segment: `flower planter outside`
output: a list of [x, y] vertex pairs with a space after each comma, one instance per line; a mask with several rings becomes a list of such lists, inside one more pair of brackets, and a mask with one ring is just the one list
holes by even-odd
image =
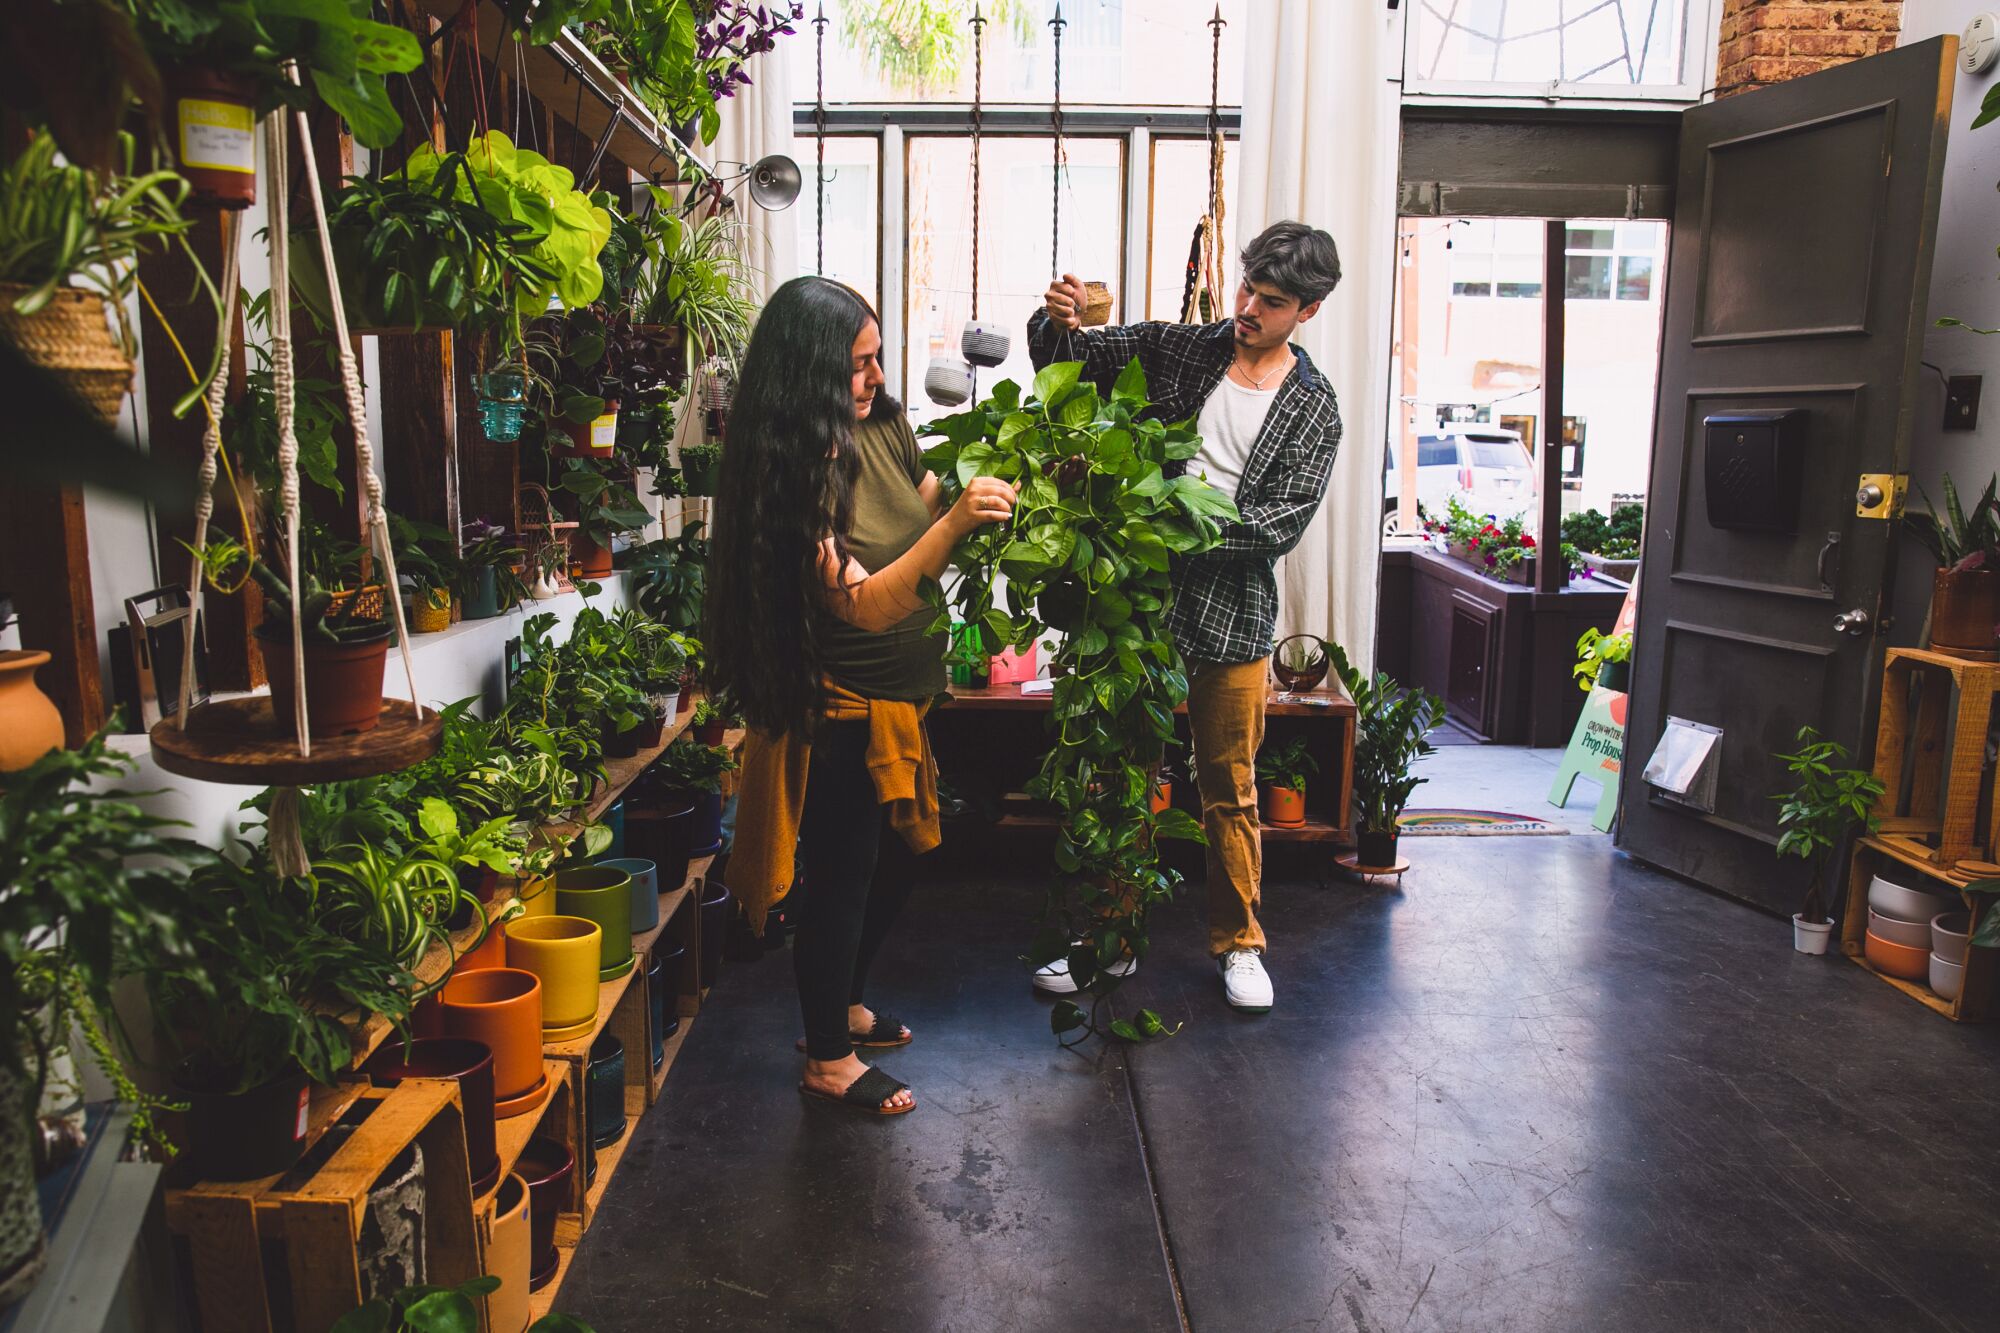
[[557, 910], [561, 915], [583, 918], [594, 922], [601, 928], [599, 981], [615, 980], [633, 966], [631, 943], [631, 897], [630, 876], [623, 871], [599, 865], [560, 870], [556, 877]]
[[650, 860], [634, 857], [621, 857], [597, 862], [599, 866], [624, 872], [630, 877], [631, 912], [630, 925], [633, 935], [653, 930], [659, 923], [659, 884], [656, 864]]
[[61, 748], [65, 738], [63, 720], [57, 707], [40, 689], [34, 678], [37, 669], [52, 659], [46, 651], [0, 650], [0, 772], [13, 772], [27, 767], [54, 749]]
[[1931, 608], [1931, 642], [1933, 647], [1945, 651], [1991, 651], [1995, 645], [1995, 625], [2000, 619], [2000, 571], [1985, 569], [1958, 571], [1939, 569], [1935, 576]]
[[448, 629], [452, 622], [452, 595], [449, 589], [435, 587], [426, 594], [413, 596], [410, 603], [412, 631], [416, 633], [435, 633]]
[[615, 1036], [605, 1032], [591, 1046], [586, 1074], [586, 1108], [587, 1122], [593, 1148], [601, 1149], [617, 1141], [626, 1131], [625, 1097], [626, 1055], [623, 1043]]
[[[336, 642], [311, 639], [305, 646], [307, 724], [313, 738], [368, 732], [376, 727], [382, 707], [384, 673], [390, 638], [388, 625], [381, 625], [378, 634]], [[270, 633], [261, 628], [257, 631], [268, 671], [274, 715], [285, 730], [294, 731], [295, 691], [290, 635]]]
[[596, 922], [567, 914], [513, 920], [506, 925], [507, 965], [538, 977], [543, 995], [539, 1042], [571, 1040], [589, 1030], [597, 1014], [602, 930]]
[[1306, 820], [1304, 791], [1289, 786], [1269, 784], [1263, 788], [1263, 819], [1266, 824], [1280, 828], [1302, 827]]
[[511, 967], [476, 971], [451, 978], [439, 996], [446, 1035], [480, 1041], [492, 1051], [496, 1118], [507, 1118], [535, 1109], [547, 1095], [547, 1079], [542, 1063], [542, 985], [535, 973]]
[[516, 1169], [530, 1194], [531, 1249], [529, 1291], [539, 1290], [553, 1278], [559, 1265], [559, 1256], [555, 1243], [556, 1220], [568, 1201], [575, 1159], [569, 1148], [555, 1140], [539, 1136], [529, 1140]]
[[243, 1093], [226, 1092], [227, 1082], [201, 1067], [198, 1057], [190, 1057], [175, 1068], [173, 1076], [176, 1087], [189, 1103], [188, 1126], [190, 1155], [201, 1179], [225, 1181], [249, 1180], [282, 1173], [296, 1163], [304, 1151], [311, 1086], [303, 1070], [293, 1070]]
[[497, 570], [488, 565], [477, 572], [475, 589], [462, 603], [462, 615], [465, 620], [479, 620], [498, 617], [502, 611], [499, 601], [497, 577]]
[[701, 946], [699, 958], [698, 984], [702, 991], [712, 987], [718, 979], [729, 923], [734, 914], [734, 899], [727, 885], [718, 879], [710, 878], [704, 882], [699, 904], [701, 935]]
[[167, 71], [167, 82], [173, 110], [170, 140], [179, 173], [190, 182], [194, 196], [203, 202], [226, 209], [242, 209], [256, 201], [256, 182], [254, 148], [257, 98], [254, 83], [245, 76], [221, 70], [182, 66]]
[[461, 1037], [403, 1043], [392, 1039], [371, 1057], [364, 1068], [376, 1086], [393, 1087], [408, 1077], [455, 1079], [460, 1086], [467, 1153], [474, 1195], [483, 1195], [498, 1182], [500, 1165], [495, 1136], [493, 1054], [483, 1043]]
[[1372, 867], [1391, 867], [1397, 864], [1399, 833], [1395, 831], [1380, 832], [1357, 828], [1357, 858], [1360, 865]]
[[485, 1274], [500, 1279], [501, 1286], [484, 1299], [487, 1333], [525, 1333], [530, 1319], [529, 1293], [533, 1251], [529, 1188], [518, 1173], [509, 1174], [499, 1187], [490, 1237], [484, 1251]]

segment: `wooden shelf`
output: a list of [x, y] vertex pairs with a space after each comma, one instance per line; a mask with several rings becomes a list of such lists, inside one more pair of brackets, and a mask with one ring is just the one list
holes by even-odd
[[[421, 989], [431, 987], [450, 973], [458, 957], [480, 941], [483, 932], [476, 923], [450, 934], [448, 943], [435, 943], [412, 971]], [[372, 1014], [354, 1028], [351, 1039], [355, 1053], [349, 1067], [356, 1070], [374, 1054], [395, 1030], [393, 1022], [379, 1014]], [[515, 901], [517, 894], [509, 889], [496, 893], [492, 901], [484, 905], [488, 929], [494, 929]]]
[[539, 1133], [550, 1107], [560, 1100], [559, 1088], [567, 1078], [569, 1067], [564, 1061], [544, 1058], [545, 1077], [549, 1080], [551, 1091], [539, 1107], [528, 1113], [496, 1121], [495, 1134], [500, 1164], [499, 1180], [503, 1181], [515, 1169], [530, 1139]]
[[529, 1294], [529, 1313], [530, 1325], [550, 1313], [557, 1295], [568, 1273], [574, 1257], [574, 1246], [564, 1246], [558, 1245], [559, 1262], [555, 1274], [545, 1286]]
[[[707, 166], [585, 47], [575, 34], [565, 31], [548, 46], [534, 46], [502, 36], [507, 20], [493, 3], [474, 5], [480, 52], [507, 51], [502, 70], [512, 70], [516, 52], [525, 70], [529, 91], [552, 113], [593, 144], [617, 116], [607, 153], [641, 175], [665, 184], [679, 179], [682, 161], [694, 163], [705, 175]], [[418, 0], [422, 9], [442, 23], [451, 23], [464, 7], [460, 0]], [[614, 114], [611, 103], [622, 95], [623, 111]]]
[[632, 936], [633, 966], [617, 979], [600, 984], [598, 1009], [590, 1032], [569, 1041], [548, 1044], [544, 1046], [545, 1057], [552, 1059], [588, 1062], [590, 1048], [610, 1024], [612, 1016], [636, 977], [643, 975], [643, 958], [664, 931], [664, 919], [661, 924], [646, 932]]
[[660, 745], [642, 748], [634, 757], [606, 760], [606, 778], [576, 820], [546, 824], [537, 832], [545, 842], [566, 843], [578, 836], [586, 825], [597, 822], [687, 729], [692, 716], [691, 711], [679, 714], [667, 723]]
[[1955, 1002], [1943, 999], [1927, 986], [1887, 974], [1878, 970], [1861, 955], [1851, 953], [1850, 959], [1866, 971], [1900, 991], [1946, 1017], [1955, 1019], [1959, 1018]]

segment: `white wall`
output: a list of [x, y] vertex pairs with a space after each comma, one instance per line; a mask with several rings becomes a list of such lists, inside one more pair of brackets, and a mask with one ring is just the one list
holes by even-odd
[[[1988, 377], [1978, 430], [1967, 432], [1943, 432], [1944, 387], [1936, 373], [1922, 370], [1916, 431], [1910, 463], [1914, 505], [1918, 483], [1940, 504], [1943, 475], [1976, 493], [2000, 466], [2000, 341], [1962, 330], [1934, 328], [1935, 319], [1949, 315], [1984, 328], [2000, 328], [2000, 195], [2000, 124], [1969, 130], [1983, 95], [2000, 74], [2000, 66], [1980, 76], [1957, 75], [1938, 231], [1924, 359], [1947, 375], [1978, 374]], [[1912, 44], [1943, 34], [1958, 35], [1976, 14], [2000, 10], [2000, 0], [1905, 0], [1901, 43]], [[1896, 642], [1913, 642], [1919, 633], [1933, 565], [1914, 542], [1903, 543], [1896, 602], [1904, 617], [1892, 636]]]

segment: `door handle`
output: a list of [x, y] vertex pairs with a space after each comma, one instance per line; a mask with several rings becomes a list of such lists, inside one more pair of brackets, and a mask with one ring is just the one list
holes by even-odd
[[1834, 620], [1834, 628], [1836, 632], [1858, 637], [1867, 635], [1872, 617], [1863, 609], [1857, 608], [1837, 615]]
[[1834, 591], [1834, 585], [1828, 574], [1829, 559], [1836, 554], [1842, 535], [1838, 532], [1829, 532], [1816, 560], [1816, 572], [1817, 580], [1822, 590], [1830, 593]]
[[1879, 485], [1871, 482], [1862, 485], [1858, 490], [1856, 498], [1857, 506], [1864, 509], [1873, 509], [1879, 507], [1885, 499], [1885, 493]]

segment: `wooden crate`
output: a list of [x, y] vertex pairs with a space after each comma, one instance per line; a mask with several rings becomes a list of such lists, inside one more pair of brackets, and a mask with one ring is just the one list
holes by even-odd
[[423, 1151], [425, 1174], [426, 1281], [453, 1286], [480, 1273], [480, 1258], [459, 1088], [455, 1079], [407, 1079], [391, 1090], [348, 1085], [316, 1101], [309, 1139], [316, 1143], [333, 1124], [358, 1112], [366, 1114], [352, 1135], [301, 1184], [286, 1176], [246, 1182], [200, 1183], [166, 1192], [168, 1229], [187, 1243], [200, 1326], [204, 1333], [271, 1333], [279, 1328], [321, 1333], [363, 1301], [358, 1250], [369, 1188], [398, 1155], [414, 1141]]
[[1885, 787], [1875, 812], [1879, 820], [1879, 839], [1906, 857], [1954, 873], [1962, 862], [1992, 862], [2000, 823], [2000, 791], [1992, 784], [1986, 761], [1986, 739], [2000, 685], [2000, 664], [1972, 661], [1928, 650], [1889, 648], [1886, 655], [1873, 774]]
[[1989, 1016], [1996, 986], [2000, 986], [2000, 962], [1994, 957], [2000, 950], [1968, 948], [1962, 991], [1955, 1000], [1944, 1000], [1922, 982], [1912, 982], [1877, 971], [1864, 956], [1868, 917], [1868, 893], [1871, 880], [1882, 871], [1914, 871], [1932, 881], [1933, 887], [1956, 894], [1967, 908], [1975, 930], [1992, 903], [1986, 894], [1965, 894], [1962, 887], [1976, 876], [1945, 870], [1924, 857], [1908, 851], [1900, 841], [1879, 836], [1860, 839], [1850, 859], [1848, 886], [1841, 942], [1842, 952], [1861, 967], [1929, 1008], [1956, 1021], [1979, 1021]]

